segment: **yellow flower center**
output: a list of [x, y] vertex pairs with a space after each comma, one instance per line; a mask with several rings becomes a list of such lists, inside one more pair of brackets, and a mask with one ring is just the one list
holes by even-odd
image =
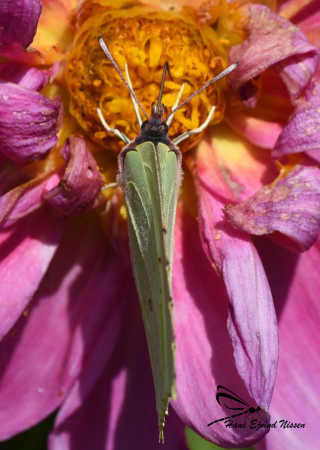
[[[99, 36], [103, 37], [123, 72], [127, 63], [133, 87], [138, 98], [149, 115], [151, 104], [157, 100], [164, 63], [169, 62], [169, 70], [162, 100], [168, 113], [175, 102], [182, 84], [184, 83], [184, 89], [181, 101], [216, 75], [227, 66], [226, 58], [219, 55], [212, 41], [208, 39], [204, 31], [206, 27], [201, 25], [192, 17], [167, 11], [156, 11], [142, 6], [120, 10], [92, 9], [86, 18], [81, 15], [82, 24], [78, 31], [67, 61], [65, 78], [70, 96], [70, 111], [86, 134], [94, 141], [106, 149], [117, 151], [124, 145], [119, 139], [105, 130], [98, 117], [97, 108], [100, 108], [108, 125], [123, 132], [131, 139], [137, 136], [139, 129], [130, 95], [117, 73], [100, 48], [98, 41]], [[217, 105], [212, 122], [217, 123], [223, 119], [225, 106], [223, 91], [227, 86], [224, 79], [213, 85], [176, 112], [169, 134], [173, 137], [198, 126], [205, 120], [212, 105]], [[187, 148], [194, 144], [198, 136], [187, 141]]]

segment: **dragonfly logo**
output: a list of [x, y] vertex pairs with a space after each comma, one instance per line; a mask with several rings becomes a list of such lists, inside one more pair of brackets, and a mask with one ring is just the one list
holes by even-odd
[[212, 426], [216, 423], [237, 417], [247, 414], [254, 414], [262, 409], [258, 406], [254, 406], [256, 407], [251, 406], [244, 400], [238, 395], [234, 392], [226, 387], [221, 385], [217, 386], [216, 400], [220, 406], [224, 407], [232, 411], [238, 411], [237, 413], [218, 419], [217, 419], [209, 423], [208, 422], [208, 426]]

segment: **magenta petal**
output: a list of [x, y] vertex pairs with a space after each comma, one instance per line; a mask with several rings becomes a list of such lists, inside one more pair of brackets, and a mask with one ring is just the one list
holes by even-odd
[[[238, 447], [247, 446], [262, 438], [266, 430], [253, 430], [248, 427], [252, 418], [257, 418], [266, 422], [269, 416], [263, 411], [254, 416], [241, 416], [237, 423], [246, 423], [246, 428], [227, 428], [223, 421], [208, 427], [209, 422], [231, 415], [231, 411], [218, 404], [215, 397], [218, 384], [224, 385], [238, 394], [251, 406], [256, 407], [256, 398], [249, 394], [236, 365], [232, 343], [228, 332], [226, 323], [228, 315], [228, 297], [222, 279], [218, 277], [202, 250], [196, 222], [186, 213], [178, 219], [175, 237], [175, 258], [173, 276], [174, 306], [175, 318], [174, 323], [177, 345], [176, 360], [177, 382], [177, 399], [171, 403], [182, 420], [201, 434], [206, 438], [223, 447]], [[254, 369], [249, 371], [253, 375]], [[264, 406], [266, 399], [262, 399]]]
[[62, 153], [67, 162], [66, 169], [63, 178], [58, 186], [48, 192], [46, 198], [50, 204], [60, 211], [65, 214], [78, 214], [93, 206], [94, 201], [99, 192], [102, 185], [102, 179], [96, 162], [90, 152], [85, 140], [79, 137], [71, 137], [66, 145], [62, 148]]
[[236, 71], [230, 74], [229, 78], [234, 88], [238, 89], [247, 82], [257, 76], [266, 69], [272, 65], [278, 70], [289, 91], [292, 100], [295, 100], [303, 91], [309, 82], [317, 67], [318, 63], [318, 50], [309, 42], [301, 31], [290, 22], [276, 14], [263, 5], [248, 5], [249, 17], [248, 29], [249, 33], [248, 38], [241, 44], [234, 46], [230, 52], [230, 62], [239, 61], [240, 63]]
[[213, 149], [203, 144], [197, 151], [197, 184], [199, 208], [200, 230], [204, 248], [209, 259], [222, 274], [229, 297], [229, 305], [228, 328], [232, 341], [237, 369], [253, 399], [260, 405], [265, 406], [269, 405], [275, 380], [278, 354], [277, 326], [272, 297], [267, 279], [257, 252], [245, 233], [234, 230], [229, 224], [224, 221], [223, 208], [228, 200], [232, 199], [231, 189], [226, 184], [214, 157]]
[[57, 137], [56, 135], [61, 104], [60, 100], [51, 100], [37, 92], [27, 89], [12, 83], [0, 83], [0, 151], [9, 158], [18, 163], [25, 163], [45, 156], [48, 151], [57, 143]]
[[[127, 275], [127, 265], [111, 248], [107, 243], [105, 235], [99, 228], [98, 224], [84, 220], [72, 224], [67, 231], [44, 279], [38, 292], [33, 299], [28, 312], [21, 318], [16, 327], [7, 336], [1, 345], [0, 412], [0, 439], [4, 439], [37, 423], [61, 404], [82, 371], [86, 367], [87, 378], [99, 378], [101, 371], [118, 335], [121, 312], [121, 305], [119, 301], [123, 281]], [[104, 337], [103, 346], [99, 336]], [[30, 254], [27, 259], [30, 268]], [[15, 282], [21, 278], [16, 275]]]
[[0, 49], [8, 45], [15, 43], [20, 43], [23, 47], [27, 47], [32, 41], [36, 30], [41, 11], [41, 4], [39, 0], [1, 0], [0, 5]]
[[252, 234], [259, 235], [272, 233], [277, 231], [288, 237], [293, 241], [292, 246], [303, 251], [309, 248], [316, 241], [320, 228], [320, 169], [317, 167], [309, 167], [297, 166], [285, 177], [281, 179], [277, 184], [264, 187], [246, 201], [235, 205], [228, 205], [225, 209], [225, 214], [232, 224], [238, 228]]
[[[10, 190], [22, 183], [26, 182], [27, 178], [25, 174], [21, 171], [19, 167], [18, 167], [8, 160], [0, 153], [0, 194], [1, 196]], [[3, 157], [7, 161], [1, 161]]]
[[[187, 450], [184, 440], [183, 426], [176, 417], [174, 411], [170, 411], [165, 429], [165, 444], [158, 444], [158, 428], [153, 383], [150, 364], [137, 296], [131, 276], [127, 276], [120, 282], [118, 301], [125, 306], [123, 321], [120, 337], [103, 373], [93, 386], [92, 382], [87, 396], [88, 379], [90, 375], [90, 366], [89, 361], [79, 382], [75, 385], [58, 415], [55, 426], [49, 441], [49, 450], [79, 450], [96, 449], [105, 450], [126, 450], [130, 447], [142, 450], [160, 449], [167, 450]], [[104, 336], [107, 344], [108, 336], [113, 333], [111, 329]]]
[[44, 275], [60, 241], [61, 227], [61, 222], [49, 214], [48, 211], [42, 210], [26, 219], [16, 227], [9, 231], [0, 233], [0, 297], [1, 301], [0, 314], [0, 340], [10, 330], [28, 304], [35, 293]]
[[310, 84], [303, 97], [298, 103], [297, 107], [294, 113], [280, 135], [275, 145], [272, 156], [277, 158], [290, 153], [304, 152], [320, 150], [320, 80], [315, 77]]
[[307, 152], [309, 157], [310, 157], [317, 162], [320, 163], [320, 154], [319, 150], [311, 150]]
[[[278, 373], [272, 401], [270, 406], [271, 422], [278, 421], [276, 429], [272, 429], [257, 448], [261, 450], [286, 449], [296, 450], [307, 449], [316, 449], [319, 436], [319, 427], [318, 418], [320, 390], [319, 380], [320, 366], [319, 352], [320, 304], [319, 300], [320, 284], [319, 270], [320, 262], [320, 241], [306, 252], [296, 257], [292, 253], [273, 244], [268, 240], [259, 239], [261, 249], [260, 253], [272, 284], [274, 297], [278, 311], [280, 347]], [[280, 420], [305, 424], [305, 428], [281, 428]]]
[[36, 180], [17, 187], [8, 192], [4, 195], [0, 197], [0, 228], [12, 226], [16, 221], [36, 210], [43, 204], [43, 196], [47, 191], [55, 186], [59, 183], [60, 177], [56, 174], [39, 181]]
[[4, 63], [0, 65], [0, 78], [2, 81], [15, 83], [20, 85], [22, 87], [38, 91], [42, 89], [49, 81], [52, 70], [39, 70], [33, 67], [26, 66], [22, 64], [10, 62], [11, 63]]

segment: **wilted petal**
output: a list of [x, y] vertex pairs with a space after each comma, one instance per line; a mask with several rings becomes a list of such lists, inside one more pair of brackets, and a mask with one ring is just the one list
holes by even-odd
[[288, 88], [292, 100], [296, 100], [308, 84], [318, 65], [318, 49], [309, 43], [303, 33], [289, 21], [279, 16], [263, 5], [248, 5], [249, 19], [248, 28], [249, 34], [248, 39], [241, 44], [233, 47], [230, 52], [230, 61], [240, 61], [239, 67], [228, 76], [234, 88], [238, 89], [246, 83], [254, 78], [269, 67], [276, 64], [275, 68], [278, 72]]
[[26, 219], [16, 227], [0, 234], [0, 339], [8, 332], [17, 320], [37, 290], [40, 283], [46, 271], [60, 241], [61, 229], [61, 220], [54, 217], [46, 210], [42, 210]]
[[237, 369], [252, 397], [260, 405], [267, 406], [270, 402], [276, 374], [278, 346], [277, 331], [277, 326], [270, 288], [260, 260], [253, 245], [244, 233], [236, 231], [224, 220], [223, 207], [232, 198], [232, 192], [224, 180], [222, 172], [215, 159], [214, 149], [202, 144], [198, 149], [196, 156], [196, 170], [199, 211], [200, 228], [203, 245], [208, 257], [222, 275], [225, 283], [229, 298], [229, 306], [228, 327], [233, 346]]
[[[173, 411], [169, 411], [169, 415], [165, 428], [165, 444], [158, 444], [158, 421], [155, 406], [154, 390], [151, 369], [138, 300], [132, 278], [129, 274], [119, 283], [119, 292], [117, 301], [126, 306], [122, 315], [123, 320], [120, 337], [112, 354], [99, 379], [92, 380], [90, 365], [90, 359], [85, 366], [79, 382], [75, 385], [57, 417], [55, 428], [49, 440], [49, 450], [67, 450], [72, 449], [85, 450], [89, 448], [104, 450], [128, 450], [128, 443], [133, 443], [134, 448], [141, 450], [159, 449], [170, 450], [187, 450], [184, 442], [183, 425], [178, 420]], [[113, 331], [104, 332], [104, 340], [99, 343], [98, 351], [108, 344], [108, 337]]]
[[275, 145], [272, 155], [274, 157], [280, 157], [286, 154], [292, 153], [313, 151], [316, 150], [320, 151], [320, 80], [315, 77], [310, 84], [303, 97], [299, 102], [295, 112], [294, 113], [280, 135]]
[[98, 194], [102, 185], [102, 179], [97, 165], [84, 139], [77, 137], [71, 137], [62, 150], [62, 154], [67, 163], [64, 175], [59, 185], [46, 194], [46, 198], [50, 204], [60, 211], [65, 214], [79, 214], [92, 206], [96, 197]]
[[4, 227], [8, 227], [15, 223], [18, 220], [39, 208], [43, 202], [43, 195], [50, 189], [51, 189], [58, 184], [60, 179], [59, 175], [55, 174], [44, 179], [35, 179], [17, 187], [8, 192], [4, 195], [0, 197], [0, 229]]
[[[236, 366], [232, 344], [226, 325], [228, 314], [228, 297], [222, 279], [218, 277], [202, 250], [196, 221], [186, 213], [181, 216], [178, 212], [178, 218], [175, 237], [175, 257], [173, 275], [174, 313], [174, 325], [177, 344], [176, 359], [177, 383], [177, 399], [171, 403], [183, 421], [200, 433], [206, 438], [224, 447], [237, 447], [250, 445], [262, 437], [265, 431], [261, 430], [251, 430], [248, 426], [244, 429], [230, 429], [222, 421], [208, 427], [209, 422], [231, 415], [232, 411], [218, 404], [215, 397], [217, 385], [221, 384], [232, 390], [246, 400], [250, 406], [256, 407], [256, 399], [249, 394]], [[247, 424], [252, 417], [242, 415], [237, 422]], [[267, 414], [262, 412], [253, 417], [267, 421]], [[246, 298], [241, 298], [244, 303]]]
[[[279, 320], [280, 348], [278, 372], [274, 393], [270, 407], [271, 421], [279, 420], [277, 429], [271, 430], [264, 441], [257, 445], [258, 450], [286, 449], [299, 450], [306, 448], [311, 449], [317, 447], [319, 433], [318, 414], [318, 400], [320, 395], [319, 376], [320, 370], [319, 343], [320, 305], [319, 299], [320, 285], [319, 271], [320, 259], [320, 241], [304, 254], [296, 256], [271, 242], [260, 238], [257, 241], [265, 268], [271, 283]], [[280, 428], [280, 420], [287, 420], [293, 422], [306, 424], [304, 428]]]
[[281, 179], [274, 185], [264, 187], [254, 195], [244, 202], [236, 205], [228, 205], [225, 209], [225, 214], [233, 225], [249, 233], [257, 235], [268, 234], [278, 231], [288, 237], [293, 241], [291, 246], [301, 251], [308, 249], [316, 241], [320, 228], [320, 169], [317, 167], [309, 167], [297, 166], [285, 177]]
[[57, 137], [56, 135], [61, 104], [59, 100], [51, 100], [37, 92], [27, 89], [12, 83], [0, 83], [0, 151], [9, 158], [18, 163], [25, 163], [45, 156], [48, 151], [57, 143]]
[[[125, 261], [117, 255], [107, 243], [105, 235], [99, 228], [98, 223], [83, 220], [72, 224], [67, 231], [44, 279], [27, 312], [0, 345], [0, 395], [2, 399], [0, 407], [0, 439], [5, 439], [14, 434], [35, 424], [59, 406], [82, 371], [86, 366], [87, 382], [91, 379], [98, 379], [106, 361], [112, 351], [119, 332], [122, 312], [120, 299], [127, 273], [127, 266]], [[24, 264], [32, 271], [34, 255], [28, 254], [23, 257]], [[25, 290], [27, 278], [17, 274], [11, 289], [22, 279]], [[38, 220], [39, 225], [48, 228], [47, 223]], [[101, 336], [105, 345], [102, 349]], [[88, 367], [89, 360], [93, 364]], [[95, 353], [95, 358], [90, 357]]]
[[291, 118], [279, 137], [275, 145], [272, 155], [273, 157], [278, 158], [286, 154], [302, 152], [306, 152], [312, 150], [316, 150], [320, 151], [320, 112], [314, 107], [309, 107], [296, 112]]
[[32, 42], [37, 26], [41, 11], [41, 4], [39, 0], [2, 0], [0, 3], [0, 49], [13, 43], [21, 44], [23, 47], [27, 47]]

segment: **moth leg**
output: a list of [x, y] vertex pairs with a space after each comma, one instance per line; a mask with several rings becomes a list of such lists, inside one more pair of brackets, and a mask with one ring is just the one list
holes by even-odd
[[102, 191], [106, 190], [110, 188], [114, 188], [119, 186], [118, 182], [111, 182], [113, 183], [109, 183], [105, 185], [101, 188]]
[[119, 130], [114, 128], [112, 128], [108, 125], [103, 116], [102, 112], [100, 108], [97, 108], [97, 112], [100, 120], [105, 129], [109, 132], [115, 135], [121, 139], [121, 140], [127, 144], [130, 142], [129, 138], [123, 133]]
[[[131, 93], [131, 99], [134, 106], [135, 111], [136, 115], [140, 127], [140, 129], [143, 122], [143, 121], [140, 114], [139, 107], [133, 95]], [[127, 81], [132, 91], [133, 91], [133, 89], [130, 77], [127, 62], [125, 65], [125, 70]]]
[[216, 107], [214, 106], [213, 105], [205, 121], [197, 128], [188, 131], [180, 135], [173, 139], [173, 143], [176, 145], [188, 138], [192, 135], [195, 134], [202, 132], [208, 125], [210, 122], [214, 113]]
[[[176, 101], [172, 108], [173, 111], [178, 105], [181, 99], [184, 88], [184, 83], [183, 83], [178, 94]], [[172, 114], [170, 113], [167, 119], [166, 123], [168, 127], [170, 126], [172, 122], [174, 117], [174, 113]]]

